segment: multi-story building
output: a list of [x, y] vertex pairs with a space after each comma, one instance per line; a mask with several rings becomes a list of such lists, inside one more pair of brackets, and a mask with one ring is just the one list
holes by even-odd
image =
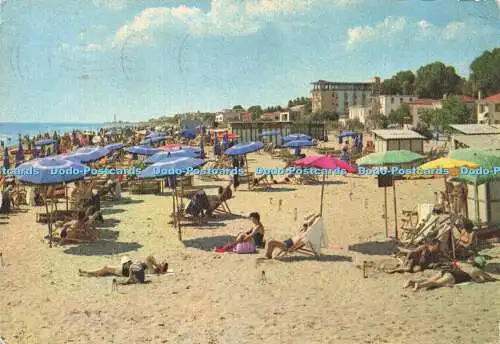
[[[444, 96], [443, 99], [417, 99], [413, 102], [409, 104], [410, 116], [412, 119], [412, 126], [416, 127], [421, 123], [420, 116], [427, 110], [442, 109], [442, 101], [448, 97]], [[471, 116], [473, 111], [476, 99], [472, 97], [460, 95], [460, 96], [455, 97], [467, 106], [470, 111]]]
[[413, 95], [380, 95], [378, 98], [380, 106], [380, 115], [388, 116], [392, 111], [396, 111], [400, 108], [402, 104], [407, 103], [411, 103], [419, 98], [417, 96]]
[[478, 123], [487, 124], [493, 125], [500, 124], [500, 93], [498, 94], [492, 95], [484, 99], [481, 99], [481, 94], [479, 97], [477, 113], [478, 115]]
[[312, 97], [312, 112], [321, 112], [325, 111], [334, 112], [340, 114], [348, 114], [350, 105], [368, 105], [373, 91], [373, 83], [371, 82], [362, 83], [358, 82], [331, 82], [321, 80], [312, 83], [313, 87], [311, 91]]
[[349, 120], [353, 120], [357, 119], [361, 123], [364, 125], [371, 115], [372, 111], [372, 107], [370, 106], [358, 105], [354, 105], [349, 107]]
[[240, 119], [240, 120], [244, 122], [248, 122], [252, 121], [252, 113], [250, 112], [241, 112]]
[[280, 119], [280, 111], [276, 111], [274, 112], [270, 112], [262, 113], [260, 117], [262, 119], [260, 120], [265, 120], [270, 121], [268, 120], [275, 121], [279, 121]]
[[241, 121], [241, 115], [242, 111], [238, 110], [224, 109], [216, 114], [216, 116], [215, 121], [219, 123], [226, 123], [236, 121]]
[[305, 105], [299, 105], [291, 107], [290, 108], [286, 110], [281, 112], [279, 120], [283, 122], [291, 122], [300, 121], [304, 118], [305, 114]]

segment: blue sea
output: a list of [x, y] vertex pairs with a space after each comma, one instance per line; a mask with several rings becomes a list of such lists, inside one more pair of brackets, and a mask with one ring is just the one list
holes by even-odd
[[75, 129], [84, 130], [97, 130], [105, 126], [103, 123], [43, 123], [32, 122], [34, 123], [26, 122], [21, 123], [9, 122], [0, 122], [0, 141], [4, 142], [6, 146], [13, 146], [18, 144], [18, 134], [33, 136], [42, 133], [48, 132], [52, 135], [54, 131], [61, 133], [70, 132]]

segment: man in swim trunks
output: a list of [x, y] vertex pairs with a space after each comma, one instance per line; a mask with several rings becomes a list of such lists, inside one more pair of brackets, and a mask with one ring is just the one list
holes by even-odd
[[408, 272], [412, 273], [425, 270], [432, 266], [432, 264], [436, 261], [439, 254], [440, 241], [438, 239], [434, 239], [428, 244], [423, 245], [411, 251], [407, 255], [407, 262], [405, 266], [400, 266], [394, 269], [385, 271], [388, 273], [403, 273]]

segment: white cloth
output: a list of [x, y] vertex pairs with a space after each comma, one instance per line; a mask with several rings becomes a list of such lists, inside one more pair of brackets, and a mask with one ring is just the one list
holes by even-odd
[[324, 229], [324, 225], [323, 220], [321, 217], [314, 222], [308, 230], [306, 234], [306, 238], [312, 249], [317, 255], [321, 255], [321, 248], [327, 248], [328, 242]]

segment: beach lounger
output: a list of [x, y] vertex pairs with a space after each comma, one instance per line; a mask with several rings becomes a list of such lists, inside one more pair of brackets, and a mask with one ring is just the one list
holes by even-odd
[[282, 257], [295, 252], [314, 256], [318, 259], [320, 257], [322, 248], [328, 248], [328, 240], [324, 226], [323, 218], [319, 217], [307, 230], [305, 237], [301, 245], [294, 247], [288, 250], [283, 250], [278, 253], [277, 257]]

